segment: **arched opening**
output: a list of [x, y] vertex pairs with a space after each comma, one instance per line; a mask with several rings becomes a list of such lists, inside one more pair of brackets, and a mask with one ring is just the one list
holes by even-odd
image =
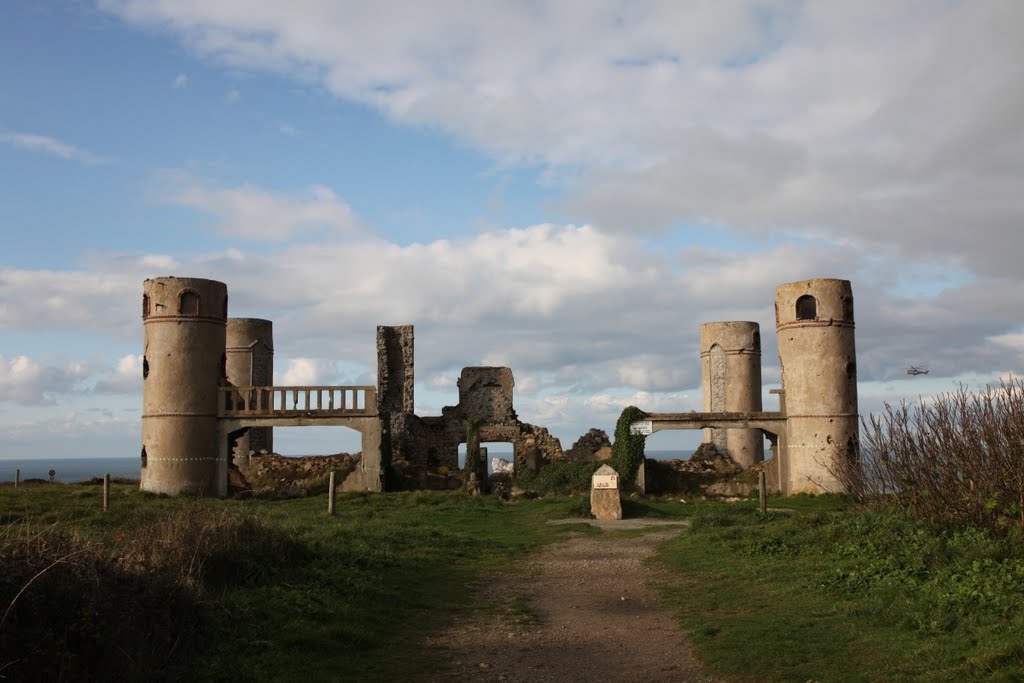
[[852, 380], [856, 380], [856, 363], [853, 361], [848, 361], [845, 366], [845, 373], [848, 378]]
[[143, 358], [143, 378], [144, 380], [148, 378], [149, 370], [149, 365], [148, 360], [145, 355]]
[[197, 293], [191, 290], [183, 290], [179, 296], [179, 314], [184, 315], [198, 315], [199, 311], [199, 297]]
[[226, 320], [228, 316], [228, 297], [226, 294], [223, 303], [223, 316]]
[[144, 470], [147, 466], [147, 453], [144, 445], [141, 450], [141, 466]]
[[797, 320], [814, 320], [817, 316], [817, 303], [814, 296], [807, 294], [798, 298], [796, 302], [796, 316]]
[[759, 329], [755, 329], [752, 333], [752, 351], [760, 351], [761, 345], [761, 339]]
[[226, 369], [226, 364], [227, 358], [226, 353], [223, 353], [220, 360], [220, 364], [219, 368], [220, 372], [220, 379], [226, 380], [227, 376]]
[[148, 294], [144, 294], [142, 304], [142, 314], [143, 318], [149, 317], [150, 312], [150, 299]]

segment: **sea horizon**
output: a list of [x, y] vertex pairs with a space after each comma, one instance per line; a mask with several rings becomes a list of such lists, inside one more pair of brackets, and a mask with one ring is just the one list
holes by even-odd
[[[72, 483], [87, 480], [109, 474], [113, 477], [140, 479], [140, 460], [133, 456], [110, 456], [103, 457], [19, 458], [0, 459], [0, 482], [14, 482], [16, 471], [20, 470], [20, 480], [38, 479], [49, 480], [49, 473], [52, 469], [55, 473], [53, 480], [59, 483]], [[670, 450], [646, 450], [647, 457], [658, 460], [687, 459], [693, 454], [693, 449], [674, 449]], [[488, 465], [491, 458], [496, 457], [511, 459], [513, 453], [493, 451], [488, 453]], [[308, 457], [306, 456], [285, 456], [289, 457]]]

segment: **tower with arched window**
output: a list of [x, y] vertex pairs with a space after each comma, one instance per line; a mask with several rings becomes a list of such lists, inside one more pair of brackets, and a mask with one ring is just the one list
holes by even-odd
[[838, 491], [842, 488], [837, 476], [846, 458], [855, 457], [858, 447], [858, 430], [857, 381], [852, 288], [848, 280], [821, 278], [783, 284], [776, 289], [776, 321], [787, 427], [779, 467], [779, 479], [783, 493]]
[[[762, 410], [761, 384], [761, 343], [758, 323], [743, 321], [703, 323], [700, 327], [700, 350], [702, 375], [703, 412], [758, 412]], [[731, 429], [709, 428], [704, 430], [704, 441], [715, 445], [719, 450], [728, 452], [734, 461], [746, 469], [764, 460], [764, 438], [760, 429]]]
[[[273, 324], [270, 320], [255, 318], [228, 318], [226, 331], [227, 379], [230, 384], [239, 387], [268, 386], [273, 385]], [[246, 434], [239, 437], [236, 447], [241, 455], [246, 455], [251, 451], [264, 451], [273, 452], [272, 427], [251, 427]], [[247, 396], [248, 400], [253, 401], [257, 400], [255, 396]]]
[[174, 495], [182, 492], [223, 495], [218, 473], [217, 407], [219, 384], [225, 381], [226, 369], [225, 340], [227, 289], [225, 283], [199, 278], [162, 277], [144, 280], [143, 311], [144, 335], [141, 486], [143, 490]]

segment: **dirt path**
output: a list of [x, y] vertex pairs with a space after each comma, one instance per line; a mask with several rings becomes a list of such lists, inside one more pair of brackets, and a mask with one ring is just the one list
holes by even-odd
[[669, 611], [659, 605], [657, 592], [647, 585], [657, 569], [645, 564], [658, 543], [680, 532], [678, 523], [667, 525], [654, 520], [625, 520], [621, 522], [593, 522], [595, 526], [613, 529], [658, 525], [666, 528], [629, 537], [607, 532], [599, 535], [568, 534], [565, 540], [547, 547], [530, 561], [522, 572], [501, 577], [481, 592], [478, 609], [461, 615], [451, 627], [431, 638], [426, 647], [442, 649], [451, 668], [428, 679], [433, 682], [450, 681], [496, 682], [641, 681], [652, 683], [711, 680], [699, 673], [682, 633]]

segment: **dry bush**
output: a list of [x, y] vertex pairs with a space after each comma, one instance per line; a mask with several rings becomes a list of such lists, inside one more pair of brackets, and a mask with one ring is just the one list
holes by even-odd
[[837, 473], [851, 495], [862, 501], [887, 501], [934, 523], [947, 526], [966, 523], [999, 531], [1017, 525], [1024, 525], [1024, 381], [1016, 378], [978, 392], [969, 392], [964, 388], [913, 404], [887, 405], [882, 415], [872, 415], [862, 423], [861, 456], [845, 471]]
[[41, 530], [20, 522], [0, 532], [0, 669], [0, 678], [15, 680], [159, 680], [168, 665], [184, 654], [196, 629], [197, 606], [204, 591], [229, 582], [245, 583], [266, 575], [274, 565], [295, 555], [292, 542], [254, 517], [218, 511], [197, 505], [172, 512], [159, 520], [120, 534], [113, 541], [89, 541], [54, 526]]

